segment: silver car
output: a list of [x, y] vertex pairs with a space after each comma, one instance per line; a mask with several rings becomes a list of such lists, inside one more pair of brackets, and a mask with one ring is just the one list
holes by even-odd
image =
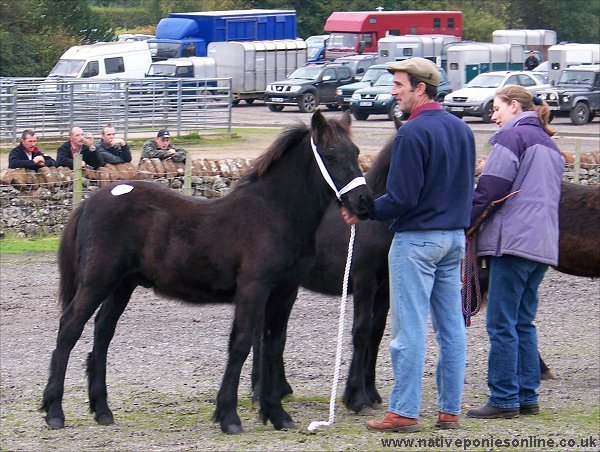
[[458, 117], [469, 116], [481, 117], [485, 123], [490, 123], [493, 111], [493, 100], [497, 91], [507, 85], [520, 85], [528, 89], [534, 96], [538, 93], [550, 87], [549, 83], [544, 83], [543, 77], [539, 77], [534, 73], [530, 71], [499, 71], [493, 72], [481, 73], [466, 84], [464, 88], [458, 90], [451, 93], [446, 96], [442, 104], [445, 109]]

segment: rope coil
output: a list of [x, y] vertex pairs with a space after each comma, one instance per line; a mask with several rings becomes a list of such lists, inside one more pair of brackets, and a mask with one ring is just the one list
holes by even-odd
[[329, 408], [329, 417], [328, 421], [312, 421], [308, 427], [309, 432], [314, 433], [318, 428], [331, 426], [335, 419], [335, 406], [336, 396], [342, 357], [343, 334], [344, 334], [345, 315], [348, 287], [355, 235], [355, 225], [351, 226], [347, 257], [344, 275], [342, 293], [340, 304], [340, 313], [338, 323], [338, 330], [336, 356]]

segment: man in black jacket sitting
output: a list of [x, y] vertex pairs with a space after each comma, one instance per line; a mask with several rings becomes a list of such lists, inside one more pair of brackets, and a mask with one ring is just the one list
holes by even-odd
[[34, 130], [28, 129], [23, 131], [21, 137], [19, 145], [10, 151], [9, 156], [9, 168], [23, 168], [37, 171], [40, 167], [53, 167], [56, 163], [52, 158], [46, 155], [36, 147], [37, 139]]
[[101, 155], [104, 163], [118, 164], [131, 162], [132, 158], [130, 149], [126, 141], [121, 138], [117, 138], [115, 128], [109, 124], [102, 128], [101, 138], [95, 145], [96, 149]]
[[78, 127], [73, 127], [69, 133], [69, 140], [64, 143], [58, 148], [57, 153], [56, 166], [64, 166], [73, 169], [73, 156], [78, 153], [82, 154], [83, 164], [96, 169], [104, 165], [103, 157], [98, 153], [93, 145], [93, 137], [89, 134], [85, 135], [82, 129]]

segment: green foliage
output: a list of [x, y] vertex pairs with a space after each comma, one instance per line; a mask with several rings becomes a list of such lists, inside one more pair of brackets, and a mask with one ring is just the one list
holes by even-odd
[[155, 25], [154, 20], [149, 11], [141, 7], [135, 8], [130, 8], [116, 7], [92, 7], [91, 10], [106, 21], [112, 30], [123, 29], [132, 29], [147, 26], [149, 23]]

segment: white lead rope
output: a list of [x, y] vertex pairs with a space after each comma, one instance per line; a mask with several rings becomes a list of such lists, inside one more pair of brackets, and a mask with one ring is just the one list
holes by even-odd
[[348, 248], [348, 252], [344, 274], [342, 295], [340, 305], [340, 312], [338, 324], [338, 331], [336, 357], [332, 387], [329, 408], [329, 417], [328, 421], [312, 421], [308, 427], [309, 432], [314, 433], [318, 428], [332, 425], [335, 418], [335, 406], [337, 389], [342, 357], [342, 349], [344, 332], [345, 314], [350, 270], [353, 252], [353, 247], [355, 235], [355, 225], [352, 225]]

